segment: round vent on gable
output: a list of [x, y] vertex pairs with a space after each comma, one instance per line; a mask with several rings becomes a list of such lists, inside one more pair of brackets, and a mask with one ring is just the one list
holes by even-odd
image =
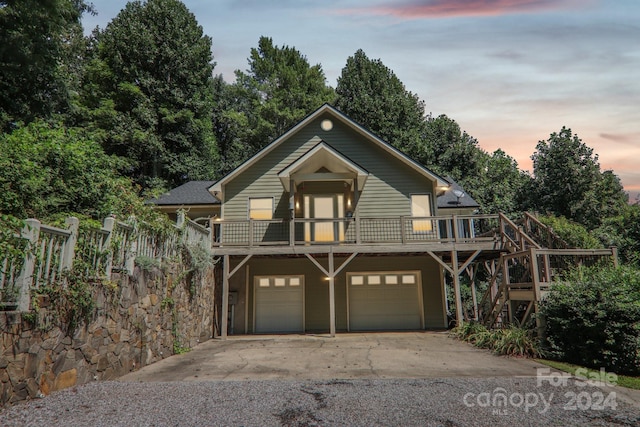
[[331, 120], [327, 119], [326, 119], [322, 121], [320, 125], [322, 130], [326, 131], [330, 131], [333, 127], [333, 124]]

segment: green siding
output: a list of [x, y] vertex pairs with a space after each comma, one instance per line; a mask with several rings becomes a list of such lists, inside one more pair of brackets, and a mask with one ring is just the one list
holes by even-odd
[[[243, 172], [226, 184], [224, 192], [223, 218], [228, 219], [248, 219], [247, 205], [249, 197], [275, 197], [275, 218], [288, 218], [289, 198], [276, 174], [293, 162], [322, 140], [365, 169], [370, 173], [360, 197], [357, 209], [361, 217], [388, 217], [410, 215], [410, 195], [414, 193], [434, 193], [435, 182], [429, 180], [331, 115], [326, 113], [309, 123]], [[328, 132], [320, 130], [320, 122], [327, 117], [334, 121], [334, 128]]]
[[[367, 257], [359, 254], [336, 278], [335, 284], [336, 306], [336, 327], [338, 331], [347, 331], [347, 309], [346, 276], [347, 272], [374, 272], [416, 270], [421, 271], [425, 328], [433, 329], [446, 327], [441, 271], [437, 263], [427, 255], [417, 256], [389, 256]], [[248, 302], [248, 334], [253, 332], [254, 313], [253, 276], [305, 275], [305, 328], [306, 332], [321, 331], [325, 332], [329, 330], [329, 299], [328, 282], [318, 268], [305, 258], [253, 258], [248, 262], [250, 274], [250, 296], [241, 300]], [[334, 263], [337, 269], [346, 258], [336, 257]], [[230, 288], [243, 287], [244, 278], [233, 284]], [[317, 257], [318, 261], [327, 269], [327, 258]], [[236, 317], [236, 330], [240, 334], [243, 329]], [[236, 310], [244, 313], [244, 309]]]

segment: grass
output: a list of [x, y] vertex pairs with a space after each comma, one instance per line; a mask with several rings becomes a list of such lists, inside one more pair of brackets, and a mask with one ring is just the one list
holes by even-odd
[[[536, 361], [543, 364], [551, 367], [558, 370], [570, 373], [570, 374], [575, 375], [576, 370], [581, 368], [586, 369], [583, 367], [563, 362], [549, 360], [543, 359], [536, 359]], [[640, 377], [634, 377], [630, 376], [618, 375], [617, 378], [617, 385], [631, 389], [640, 390]], [[586, 368], [588, 371], [588, 375], [592, 373], [596, 374], [600, 371]]]

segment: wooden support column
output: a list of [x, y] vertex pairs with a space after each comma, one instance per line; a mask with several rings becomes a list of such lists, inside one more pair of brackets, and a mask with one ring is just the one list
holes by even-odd
[[289, 242], [290, 246], [294, 246], [295, 242], [295, 183], [294, 179], [290, 178], [289, 201], [290, 216], [289, 233]]
[[333, 249], [331, 249], [328, 255], [329, 279], [329, 299], [330, 321], [330, 333], [331, 337], [335, 337], [336, 331], [335, 301], [335, 283], [334, 262]]
[[457, 250], [451, 251], [453, 278], [454, 287], [456, 302], [456, 322], [458, 326], [462, 324], [463, 318], [462, 300], [461, 295], [460, 282], [458, 261], [458, 257]]
[[220, 338], [224, 340], [227, 337], [228, 323], [229, 288], [229, 279], [237, 272], [241, 269], [252, 256], [250, 253], [232, 270], [230, 272], [230, 260], [229, 255], [224, 255], [223, 260], [223, 279], [222, 300], [221, 329]]
[[224, 255], [223, 260], [223, 273], [222, 296], [221, 323], [221, 333], [220, 335], [221, 339], [226, 340], [227, 336], [228, 322], [228, 313], [229, 291], [229, 276], [230, 278], [229, 270], [230, 266], [229, 265], [230, 260], [229, 255]]
[[334, 267], [333, 247], [328, 254], [328, 270], [323, 267], [317, 260], [307, 253], [305, 255], [321, 272], [327, 276], [329, 282], [330, 326], [330, 333], [331, 337], [335, 337], [336, 329], [335, 302], [335, 278], [347, 265], [352, 260], [359, 254], [357, 253], [352, 253], [336, 270]]
[[537, 315], [539, 312], [539, 301], [541, 300], [540, 283], [539, 271], [538, 266], [537, 253], [535, 248], [530, 248], [530, 265], [533, 284], [533, 288], [534, 298], [533, 302], [534, 306], [534, 311], [536, 315], [536, 324], [537, 333], [539, 338], [543, 338], [544, 334], [543, 327], [540, 317]]
[[474, 320], [477, 321], [479, 320], [478, 312], [478, 308], [477, 293], [475, 281], [477, 272], [477, 265], [473, 265], [466, 268], [469, 275], [471, 283], [471, 291], [474, 310]]
[[357, 175], [354, 179], [353, 184], [354, 186], [352, 206], [353, 217], [355, 218], [356, 241], [356, 245], [361, 243], [361, 239], [360, 220], [358, 210], [359, 192]]

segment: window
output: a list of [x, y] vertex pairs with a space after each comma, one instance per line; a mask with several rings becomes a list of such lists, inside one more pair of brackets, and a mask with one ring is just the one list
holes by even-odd
[[249, 198], [249, 219], [273, 219], [273, 198]]
[[[411, 213], [413, 217], [428, 217], [432, 216], [431, 207], [431, 198], [430, 194], [411, 195]], [[433, 225], [431, 220], [412, 220], [413, 232], [431, 232], [433, 229]]]

